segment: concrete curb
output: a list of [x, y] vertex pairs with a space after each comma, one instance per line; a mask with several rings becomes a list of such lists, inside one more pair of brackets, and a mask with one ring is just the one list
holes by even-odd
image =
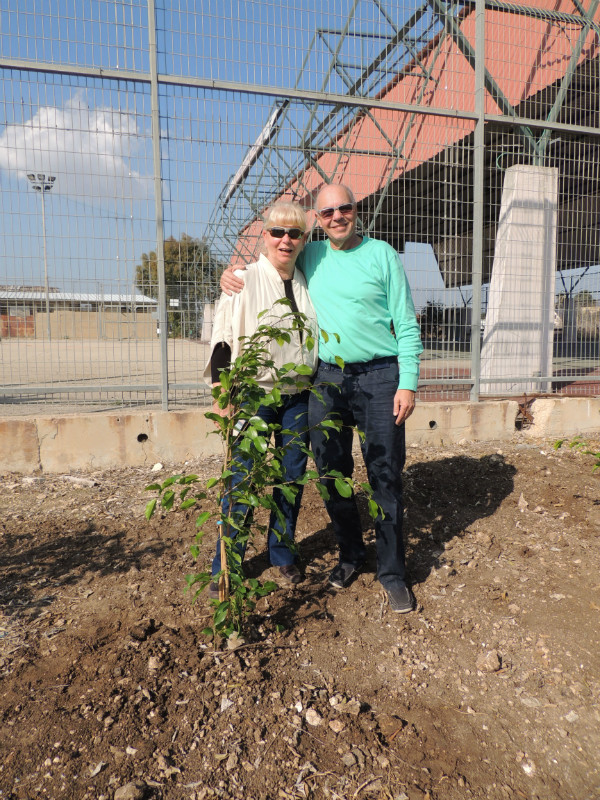
[[[162, 411], [79, 415], [0, 418], [0, 470], [4, 472], [31, 473], [58, 473], [104, 469], [127, 466], [148, 466], [160, 461], [173, 464], [224, 452], [219, 437], [211, 434], [214, 429], [212, 423], [204, 418], [204, 409], [167, 412]], [[514, 400], [476, 402], [420, 403], [407, 423], [407, 444], [446, 445], [476, 441], [507, 441], [514, 435], [519, 403]], [[579, 434], [586, 435], [600, 433], [600, 398], [544, 398], [535, 400], [529, 408], [535, 422], [522, 432], [529, 438], [570, 437]]]

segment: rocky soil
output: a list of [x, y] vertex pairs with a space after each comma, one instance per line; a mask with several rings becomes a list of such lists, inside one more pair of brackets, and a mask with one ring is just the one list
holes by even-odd
[[[322, 504], [313, 488], [306, 493], [299, 523], [299, 546], [308, 577], [296, 590], [282, 588], [262, 601], [248, 624], [246, 643], [234, 649], [214, 645], [200, 633], [210, 619], [204, 599], [193, 605], [183, 591], [184, 575], [195, 567], [188, 549], [194, 538], [194, 513], [187, 511], [144, 521], [145, 486], [182, 466], [59, 476], [2, 475], [0, 575], [0, 799], [42, 798], [83, 800], [204, 799], [458, 800], [463, 798], [573, 800], [600, 798], [600, 471], [592, 475], [590, 457], [518, 434], [510, 444], [471, 443], [451, 448], [409, 447], [405, 484], [408, 557], [419, 609], [407, 616], [393, 615], [375, 578], [373, 530], [365, 514], [369, 558], [366, 569], [348, 589], [335, 591], [326, 580], [336, 558], [333, 539]], [[260, 542], [247, 560], [249, 574], [273, 577]], [[186, 464], [185, 470], [214, 475], [215, 461]], [[211, 560], [214, 537], [201, 558]]]

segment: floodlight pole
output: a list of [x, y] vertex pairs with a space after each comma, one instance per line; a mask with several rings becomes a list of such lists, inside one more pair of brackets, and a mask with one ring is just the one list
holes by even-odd
[[45, 194], [51, 191], [56, 181], [56, 177], [50, 175], [29, 173], [27, 177], [31, 184], [33, 189], [40, 194], [41, 199], [42, 217], [43, 241], [44, 278], [47, 324], [47, 336], [49, 341], [51, 341], [50, 308], [49, 297], [49, 283], [48, 278], [47, 255], [45, 213]]

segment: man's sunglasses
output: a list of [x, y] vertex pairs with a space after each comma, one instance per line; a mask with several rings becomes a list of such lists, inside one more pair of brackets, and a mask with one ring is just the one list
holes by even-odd
[[351, 214], [355, 208], [355, 203], [345, 203], [334, 207], [327, 207], [317, 210], [317, 214], [323, 219], [331, 219], [336, 211], [338, 211], [345, 216]]
[[276, 227], [271, 227], [268, 231], [273, 238], [279, 239], [283, 238], [287, 234], [291, 240], [298, 240], [304, 235], [304, 231], [302, 229], [295, 227], [290, 228]]

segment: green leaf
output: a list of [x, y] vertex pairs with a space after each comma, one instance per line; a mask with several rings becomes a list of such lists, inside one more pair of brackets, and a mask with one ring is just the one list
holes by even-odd
[[323, 500], [328, 500], [331, 498], [327, 489], [324, 485], [320, 483], [316, 483], [315, 485], [316, 487], [318, 492]]
[[337, 431], [341, 430], [343, 426], [343, 422], [341, 420], [333, 419], [324, 419], [319, 423], [319, 427], [324, 428], [329, 428], [333, 429]]
[[174, 490], [167, 490], [163, 495], [161, 499], [161, 504], [165, 509], [170, 510], [173, 506], [175, 495]]
[[213, 615], [213, 623], [215, 627], [219, 625], [225, 621], [228, 615], [229, 611], [229, 601], [226, 600], [221, 602]]
[[157, 498], [155, 498], [148, 503], [145, 510], [145, 517], [147, 520], [151, 520], [150, 519], [154, 513], [157, 502]]
[[194, 497], [186, 499], [180, 504], [180, 508], [183, 510], [192, 507], [197, 504], [197, 499]]
[[368, 505], [369, 513], [372, 518], [375, 519], [379, 516], [380, 510], [379, 506], [373, 499], [369, 498]]
[[351, 497], [352, 493], [352, 486], [346, 481], [342, 479], [338, 478], [335, 481], [335, 487], [338, 493], [343, 497], [347, 498]]
[[196, 526], [199, 528], [203, 526], [212, 516], [212, 512], [205, 511], [198, 516], [196, 520]]
[[195, 474], [191, 474], [186, 476], [182, 476], [179, 481], [180, 484], [186, 485], [195, 482], [199, 480], [199, 476]]
[[269, 432], [269, 426], [261, 417], [255, 416], [250, 419], [250, 424], [251, 428], [257, 431], [265, 432]]
[[345, 364], [344, 360], [339, 356], [335, 356], [335, 361], [338, 366], [342, 369], [344, 368]]
[[161, 485], [156, 483], [155, 483], [145, 487], [145, 491], [161, 491], [162, 489]]
[[202, 630], [202, 634], [205, 636], [209, 637], [213, 637], [214, 635], [214, 631], [211, 627], [207, 627], [203, 629]]
[[197, 559], [199, 555], [200, 550], [198, 546], [197, 545], [193, 545], [190, 547], [190, 551], [194, 559]]
[[322, 339], [326, 344], [329, 340], [329, 335], [326, 330], [321, 329], [320, 331]]
[[250, 453], [251, 445], [251, 440], [245, 436], [236, 446], [243, 452]]
[[262, 437], [258, 436], [252, 440], [252, 444], [257, 451], [263, 455], [266, 451], [268, 446], [266, 440]]
[[218, 483], [219, 483], [219, 478], [213, 477], [208, 480], [206, 485], [207, 489], [211, 489], [213, 487]]
[[313, 368], [307, 365], [303, 364], [298, 364], [295, 368], [296, 373], [300, 375], [304, 375], [311, 376], [313, 373]]
[[298, 488], [287, 485], [281, 485], [279, 488], [288, 502], [294, 503], [296, 497], [298, 493]]

